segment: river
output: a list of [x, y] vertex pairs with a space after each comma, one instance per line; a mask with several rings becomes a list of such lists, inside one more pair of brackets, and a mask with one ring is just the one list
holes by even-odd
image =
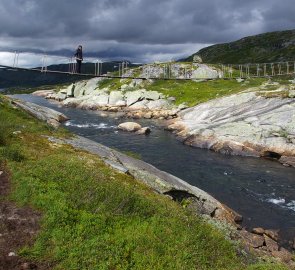
[[204, 190], [239, 213], [244, 216], [243, 225], [250, 229], [254, 227], [261, 227], [269, 229], [280, 229], [283, 234], [288, 235], [288, 239], [295, 237], [295, 169], [284, 167], [276, 161], [249, 157], [229, 156], [219, 154], [208, 150], [189, 147], [176, 140], [174, 135], [163, 128], [163, 122], [152, 120], [135, 120], [145, 126], [151, 127], [152, 133], [147, 136], [132, 134], [116, 130], [117, 125], [127, 120], [118, 118], [116, 114], [108, 114], [108, 117], [102, 117], [100, 112], [94, 111], [88, 111], [71, 108], [63, 108], [58, 103], [30, 95], [16, 95], [15, 97], [41, 105], [49, 107], [66, 114], [71, 120], [65, 123], [66, 128], [75, 133], [121, 151], [130, 151], [136, 153], [145, 161], [161, 169], [181, 178], [191, 184]]

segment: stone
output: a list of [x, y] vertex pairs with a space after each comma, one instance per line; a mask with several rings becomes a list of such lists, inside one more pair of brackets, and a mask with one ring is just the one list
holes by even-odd
[[258, 248], [263, 246], [265, 241], [263, 236], [255, 234], [250, 233], [245, 230], [241, 230], [240, 233], [241, 236], [246, 245], [247, 245], [254, 248]]
[[183, 103], [178, 106], [178, 110], [183, 110], [188, 108], [189, 107], [185, 104]]
[[53, 94], [55, 92], [52, 90], [40, 90], [33, 92], [32, 95], [41, 97], [45, 97], [49, 95], [49, 94]]
[[289, 95], [288, 93], [289, 98], [295, 98], [295, 90], [289, 90]]
[[141, 100], [143, 101], [139, 101], [135, 103], [128, 107], [129, 109], [138, 110], [143, 110], [147, 108], [147, 104], [150, 103], [146, 100]]
[[65, 93], [59, 92], [57, 95], [56, 99], [59, 101], [62, 101], [66, 99], [67, 98], [67, 94]]
[[264, 235], [265, 243], [268, 251], [272, 252], [274, 251], [278, 251], [279, 248], [278, 243], [266, 235]]
[[259, 228], [254, 228], [252, 229], [252, 233], [258, 234], [259, 235], [263, 235], [265, 231], [263, 228], [257, 227]]
[[[197, 147], [203, 147], [226, 154], [252, 156], [265, 156], [265, 153], [276, 153], [276, 157], [281, 158], [282, 164], [287, 164], [287, 162], [284, 156], [288, 156], [288, 163], [294, 165], [295, 149], [295, 144], [290, 143], [289, 135], [295, 134], [295, 100], [284, 98], [266, 98], [259, 96], [254, 92], [245, 92], [209, 101], [188, 109], [178, 112], [179, 119], [179, 123], [185, 127], [186, 134], [182, 133], [184, 143]], [[207, 130], [213, 130], [210, 138], [202, 135], [202, 131]], [[278, 133], [280, 137], [274, 137], [272, 133]]]
[[278, 232], [280, 231], [276, 230], [272, 230], [268, 229], [270, 230], [265, 230], [264, 234], [269, 237], [275, 241], [278, 241]]
[[0, 177], [3, 173], [3, 171], [0, 171]]
[[281, 156], [281, 159], [280, 157], [279, 162], [283, 164], [284, 165], [295, 167], [295, 157], [293, 156], [294, 157], [290, 156]]
[[125, 95], [127, 106], [130, 106], [135, 103], [142, 100], [143, 98], [144, 92], [146, 91], [138, 90], [136, 91], [134, 91], [126, 92]]
[[126, 104], [124, 100], [124, 96], [122, 92], [120, 91], [111, 91], [109, 97], [109, 102], [107, 102], [111, 105], [117, 105], [117, 103], [122, 104], [122, 103]]
[[238, 78], [235, 80], [239, 83], [241, 83], [245, 81], [245, 80], [241, 78]]
[[29, 270], [38, 269], [37, 265], [33, 263], [24, 262], [26, 263], [22, 263], [20, 267], [20, 270]]
[[139, 130], [135, 132], [137, 133], [135, 134], [142, 135], [146, 135], [150, 134], [151, 131], [149, 127], [144, 127]]
[[293, 256], [290, 252], [283, 248], [282, 248], [278, 251], [273, 251], [271, 254], [275, 257], [281, 260], [281, 261], [285, 263], [289, 263], [292, 260]]
[[84, 87], [84, 95], [88, 95], [90, 94], [98, 88], [98, 83], [103, 79], [99, 77], [100, 78], [93, 78], [87, 81], [86, 85]]
[[167, 100], [163, 99], [158, 99], [160, 100], [150, 101], [145, 105], [149, 108], [147, 109], [154, 110], [169, 109], [171, 106], [169, 102]]
[[170, 102], [175, 102], [176, 100], [176, 98], [174, 97], [169, 97], [166, 99]]
[[124, 122], [126, 123], [122, 123], [118, 125], [118, 129], [130, 132], [135, 132], [141, 129], [142, 128], [141, 125], [137, 124], [139, 123], [131, 122]]
[[204, 64], [198, 64], [197, 67], [197, 69], [192, 71], [192, 76], [190, 76], [194, 79], [214, 79], [219, 78], [219, 72], [216, 70]]
[[144, 114], [143, 117], [147, 119], [151, 119], [152, 117], [152, 112], [148, 112]]
[[150, 100], [156, 100], [160, 99], [161, 95], [161, 94], [156, 91], [146, 91], [143, 96], [145, 99]]
[[201, 57], [202, 56], [196, 55], [194, 55], [193, 58], [193, 63], [202, 63], [203, 61]]
[[77, 83], [76, 82], [73, 93], [74, 97], [78, 97], [84, 95], [84, 86], [86, 85], [85, 81], [81, 81]]
[[119, 100], [121, 101], [117, 101], [115, 105], [118, 106], [125, 107], [126, 105], [126, 101], [124, 100]]
[[9, 252], [8, 255], [10, 257], [17, 256], [15, 252]]

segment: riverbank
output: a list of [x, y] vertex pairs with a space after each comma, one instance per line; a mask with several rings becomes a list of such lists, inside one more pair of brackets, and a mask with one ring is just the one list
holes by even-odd
[[168, 120], [168, 129], [176, 133], [178, 138], [186, 144], [191, 146], [209, 149], [223, 154], [262, 157], [270, 158], [277, 160], [285, 166], [295, 166], [295, 150], [294, 146], [295, 134], [294, 125], [295, 91], [294, 81], [284, 77], [275, 82], [262, 79], [221, 81], [199, 82], [191, 81], [177, 82], [132, 80], [128, 79], [111, 79], [95, 78], [88, 81], [82, 81], [55, 92], [56, 91], [38, 91], [33, 94], [43, 96], [50, 99], [58, 100], [64, 107], [72, 107], [89, 110], [98, 110], [112, 112], [120, 112], [125, 117], [135, 119], [161, 119]]
[[[43, 135], [58, 137], [69, 136], [61, 131], [52, 131], [19, 111], [11, 109], [1, 103], [1, 123], [7, 137], [2, 135], [1, 158], [6, 160], [6, 166], [11, 172], [14, 186], [12, 198], [20, 203], [33, 205], [41, 209], [44, 214], [43, 227], [44, 232], [40, 234], [34, 247], [25, 249], [22, 254], [29, 254], [31, 258], [55, 258], [62, 265], [78, 263], [81, 269], [81, 263], [98, 263], [91, 254], [87, 257], [82, 251], [86, 248], [90, 234], [97, 232], [95, 225], [101, 224], [101, 214], [109, 219], [107, 223], [115, 234], [112, 243], [119, 252], [120, 263], [136, 263], [146, 261], [137, 253], [141, 245], [143, 224], [152, 224], [149, 231], [155, 226], [161, 230], [156, 233], [157, 237], [145, 233], [144, 240], [145, 245], [144, 249], [148, 250], [146, 244], [151, 236], [150, 254], [161, 270], [157, 255], [161, 252], [161, 262], [167, 264], [173, 262], [173, 268], [180, 269], [184, 264], [182, 251], [197, 255], [190, 260], [185, 259], [188, 268], [193, 269], [196, 264], [202, 265], [204, 269], [241, 269], [247, 266], [240, 266], [239, 259], [232, 255], [233, 249], [215, 230], [202, 222], [198, 223], [192, 216], [167, 198], [158, 197], [138, 182], [125, 175], [115, 173], [94, 156], [47, 140]], [[119, 258], [111, 253], [105, 254], [101, 261], [114, 259]], [[63, 223], [73, 234], [65, 234], [61, 227]], [[114, 219], [106, 213], [113, 213], [117, 209], [119, 215]], [[71, 242], [76, 243], [74, 251], [71, 246], [66, 247], [62, 245]], [[96, 243], [105, 243], [104, 232]], [[105, 197], [107, 193], [118, 199], [110, 201]], [[213, 231], [202, 234], [202, 226]], [[202, 243], [207, 247], [198, 247], [198, 255], [193, 251]], [[128, 259], [120, 255], [125, 253], [128, 246]], [[128, 234], [131, 227], [133, 236], [139, 236], [129, 238]], [[137, 243], [136, 247], [128, 244], [129, 240]], [[122, 232], [122, 226], [117, 227], [114, 222], [118, 222], [125, 228]], [[121, 241], [123, 235], [125, 244], [119, 248]], [[135, 222], [131, 224], [126, 222], [126, 218]], [[96, 246], [90, 245], [87, 249], [93, 250]], [[171, 250], [167, 254], [165, 250], [169, 245]], [[78, 223], [82, 230], [77, 234]], [[101, 210], [92, 212], [99, 205]], [[159, 209], [160, 222], [156, 217]], [[191, 225], [187, 224], [187, 218], [192, 221]], [[198, 262], [199, 253], [203, 260]], [[105, 222], [100, 229], [106, 228]], [[180, 249], [179, 243], [185, 244]], [[101, 188], [97, 186], [99, 180]], [[90, 190], [97, 190], [95, 194]], [[173, 259], [169, 257], [173, 252]], [[194, 246], [192, 251], [187, 250]], [[114, 260], [113, 265], [119, 262]], [[86, 185], [80, 186], [84, 181]], [[149, 209], [148, 213], [143, 209]], [[57, 243], [60, 247], [54, 247]], [[192, 265], [187, 264], [191, 261]]]

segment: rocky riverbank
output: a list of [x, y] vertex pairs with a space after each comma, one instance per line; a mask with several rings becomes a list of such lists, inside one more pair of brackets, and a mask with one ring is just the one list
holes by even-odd
[[252, 156], [276, 159], [286, 166], [295, 166], [295, 104], [293, 83], [283, 86], [277, 83], [269, 82], [263, 84], [259, 87], [251, 88], [238, 94], [211, 100], [191, 108], [187, 108], [186, 104], [175, 105], [175, 97], [168, 97], [157, 91], [148, 91], [143, 88], [147, 83], [140, 80], [122, 79], [119, 89], [112, 90], [100, 87], [101, 82], [107, 80], [103, 78], [96, 78], [86, 81], [81, 81], [57, 92], [50, 90], [34, 92], [33, 95], [40, 95], [50, 99], [58, 100], [65, 107], [75, 107], [88, 110], [99, 110], [113, 112], [121, 112], [123, 117], [136, 119], [145, 118], [163, 119], [168, 120], [168, 129], [174, 132], [184, 143], [195, 147], [206, 148], [223, 154]]
[[173, 130], [180, 140], [189, 145], [202, 148], [207, 148], [223, 154], [263, 157], [276, 159], [286, 166], [295, 166], [295, 107], [294, 90], [286, 89], [280, 89], [273, 91], [251, 91], [213, 100], [185, 110], [179, 113], [179, 118], [169, 125], [168, 129]]

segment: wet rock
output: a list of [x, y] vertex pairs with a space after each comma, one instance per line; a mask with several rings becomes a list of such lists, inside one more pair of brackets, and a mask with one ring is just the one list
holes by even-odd
[[265, 230], [262, 228], [253, 228], [252, 232], [255, 234], [262, 235], [264, 234]]
[[141, 129], [142, 128], [141, 125], [137, 124], [139, 123], [131, 122], [124, 122], [126, 123], [122, 123], [118, 125], [118, 129], [130, 132], [135, 132]]
[[137, 131], [136, 130], [136, 134], [141, 135], [146, 135], [150, 134], [151, 131], [149, 127], [144, 127], [142, 128]]
[[283, 164], [283, 165], [295, 167], [295, 157], [293, 156], [294, 157], [290, 156], [281, 156], [281, 159], [280, 157], [279, 162]]

